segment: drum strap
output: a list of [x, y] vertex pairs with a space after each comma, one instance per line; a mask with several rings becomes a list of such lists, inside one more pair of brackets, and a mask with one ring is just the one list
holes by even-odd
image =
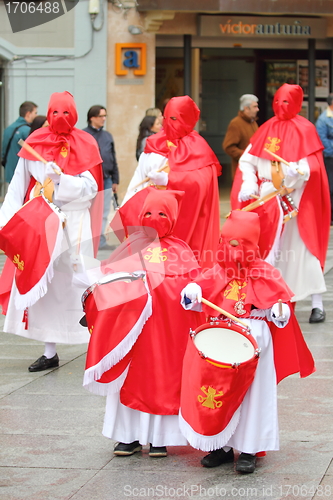
[[50, 202], [54, 201], [53, 200], [54, 185], [53, 181], [49, 178], [47, 178], [42, 185], [39, 181], [36, 181], [36, 182], [33, 195], [35, 197], [39, 196], [40, 194], [44, 194], [45, 198]]
[[275, 161], [271, 161], [271, 172], [272, 182], [274, 186], [277, 190], [281, 188], [283, 185], [284, 175], [280, 162], [278, 162], [274, 160]]

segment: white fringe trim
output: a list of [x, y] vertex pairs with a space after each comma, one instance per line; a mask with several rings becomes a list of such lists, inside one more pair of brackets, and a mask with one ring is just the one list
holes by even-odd
[[93, 381], [86, 385], [83, 384], [84, 388], [95, 395], [106, 396], [119, 392], [126, 378], [128, 372], [129, 364], [118, 378], [111, 382], [106, 384]]
[[202, 435], [195, 432], [191, 426], [185, 420], [182, 416], [180, 409], [179, 412], [179, 426], [182, 434], [188, 441], [191, 446], [196, 449], [209, 452], [224, 447], [228, 442], [235, 431], [239, 422], [240, 416], [240, 412], [241, 406], [239, 406], [232, 417], [227, 426], [219, 433], [215, 435], [209, 436]]
[[89, 368], [85, 372], [83, 382], [84, 387], [88, 386], [91, 382], [99, 380], [103, 374], [119, 362], [130, 351], [140, 334], [146, 322], [152, 314], [152, 299], [145, 279], [144, 282], [148, 295], [147, 302], [137, 322], [123, 340], [110, 352], [105, 356], [95, 365]]
[[283, 223], [283, 217], [284, 217], [282, 208], [278, 200], [276, 200], [278, 204], [280, 212], [280, 216], [279, 219], [276, 233], [274, 241], [271, 249], [269, 253], [265, 259], [264, 258], [265, 261], [275, 267], [275, 263], [278, 256], [278, 252], [280, 247], [280, 242], [281, 234]]
[[62, 243], [64, 232], [62, 223], [63, 221], [61, 216], [58, 211], [53, 208], [52, 204], [48, 203], [58, 217], [58, 221], [59, 225], [56, 238], [55, 244], [50, 260], [49, 264], [44, 274], [37, 284], [32, 287], [26, 294], [21, 295], [17, 289], [17, 293], [15, 297], [15, 305], [16, 309], [20, 310], [24, 309], [33, 305], [41, 298], [47, 293], [48, 287], [48, 283], [50, 283], [54, 276], [54, 263], [61, 253], [62, 249]]

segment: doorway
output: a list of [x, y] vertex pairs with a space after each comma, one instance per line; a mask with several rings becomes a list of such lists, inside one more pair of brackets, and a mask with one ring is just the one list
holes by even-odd
[[201, 110], [200, 133], [207, 141], [215, 153], [223, 167], [222, 175], [219, 181], [221, 187], [230, 187], [232, 182], [231, 173], [231, 158], [225, 154], [222, 148], [222, 143], [230, 120], [238, 114], [240, 96], [246, 93], [255, 93], [255, 59], [253, 50], [241, 49], [202, 49], [201, 54], [201, 101], [200, 106]]

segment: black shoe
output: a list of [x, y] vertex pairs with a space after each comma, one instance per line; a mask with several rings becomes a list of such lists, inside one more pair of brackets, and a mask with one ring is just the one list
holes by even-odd
[[309, 323], [318, 323], [323, 322], [325, 321], [326, 315], [325, 311], [318, 308], [313, 308], [309, 319]]
[[34, 372], [46, 370], [51, 368], [58, 367], [59, 365], [59, 358], [57, 354], [51, 358], [46, 358], [45, 354], [43, 355], [39, 358], [31, 365], [28, 367], [29, 372]]
[[155, 458], [162, 457], [166, 457], [167, 455], [167, 449], [165, 446], [159, 447], [155, 447], [150, 444], [150, 448], [149, 455], [151, 457], [157, 457]]
[[234, 453], [232, 448], [227, 452], [225, 452], [222, 447], [221, 449], [215, 450], [211, 452], [207, 455], [202, 458], [201, 460], [201, 464], [205, 467], [215, 467], [221, 465], [221, 464], [234, 461]]
[[133, 454], [142, 450], [142, 446], [140, 445], [139, 441], [135, 441], [131, 443], [123, 443], [119, 442], [115, 447], [114, 450], [114, 454], [118, 456], [128, 456]]
[[246, 453], [241, 453], [236, 463], [236, 471], [243, 473], [253, 473], [255, 469], [256, 463], [256, 456]]

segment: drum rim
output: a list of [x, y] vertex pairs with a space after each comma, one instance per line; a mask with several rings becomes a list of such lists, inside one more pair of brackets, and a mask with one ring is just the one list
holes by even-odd
[[[91, 285], [84, 291], [81, 297], [81, 302], [84, 313], [85, 311], [85, 304], [87, 299], [94, 291], [97, 286], [100, 286], [113, 282], [121, 281], [127, 278], [131, 281], [135, 281], [142, 278], [142, 276], [136, 276], [135, 274], [126, 272], [119, 271], [115, 271], [117, 272], [105, 274], [102, 278]], [[125, 274], [123, 276], [119, 276], [113, 280], [105, 281], [101, 281], [104, 279], [109, 276], [116, 274], [121, 274], [121, 273]]]
[[[202, 357], [205, 361], [209, 362], [215, 366], [222, 368], [236, 368], [241, 365], [244, 366], [249, 363], [252, 363], [254, 359], [259, 357], [260, 350], [256, 340], [250, 332], [246, 333], [247, 330], [229, 320], [227, 321], [220, 321], [205, 323], [196, 328], [192, 333], [191, 338], [193, 345], [200, 357]], [[226, 326], [228, 330], [233, 330], [242, 335], [249, 340], [252, 344], [254, 348], [254, 353], [252, 357], [245, 361], [238, 363], [231, 363], [220, 361], [205, 355], [202, 351], [200, 351], [196, 345], [194, 340], [197, 334], [204, 330], [207, 330], [220, 327], [221, 325]]]

